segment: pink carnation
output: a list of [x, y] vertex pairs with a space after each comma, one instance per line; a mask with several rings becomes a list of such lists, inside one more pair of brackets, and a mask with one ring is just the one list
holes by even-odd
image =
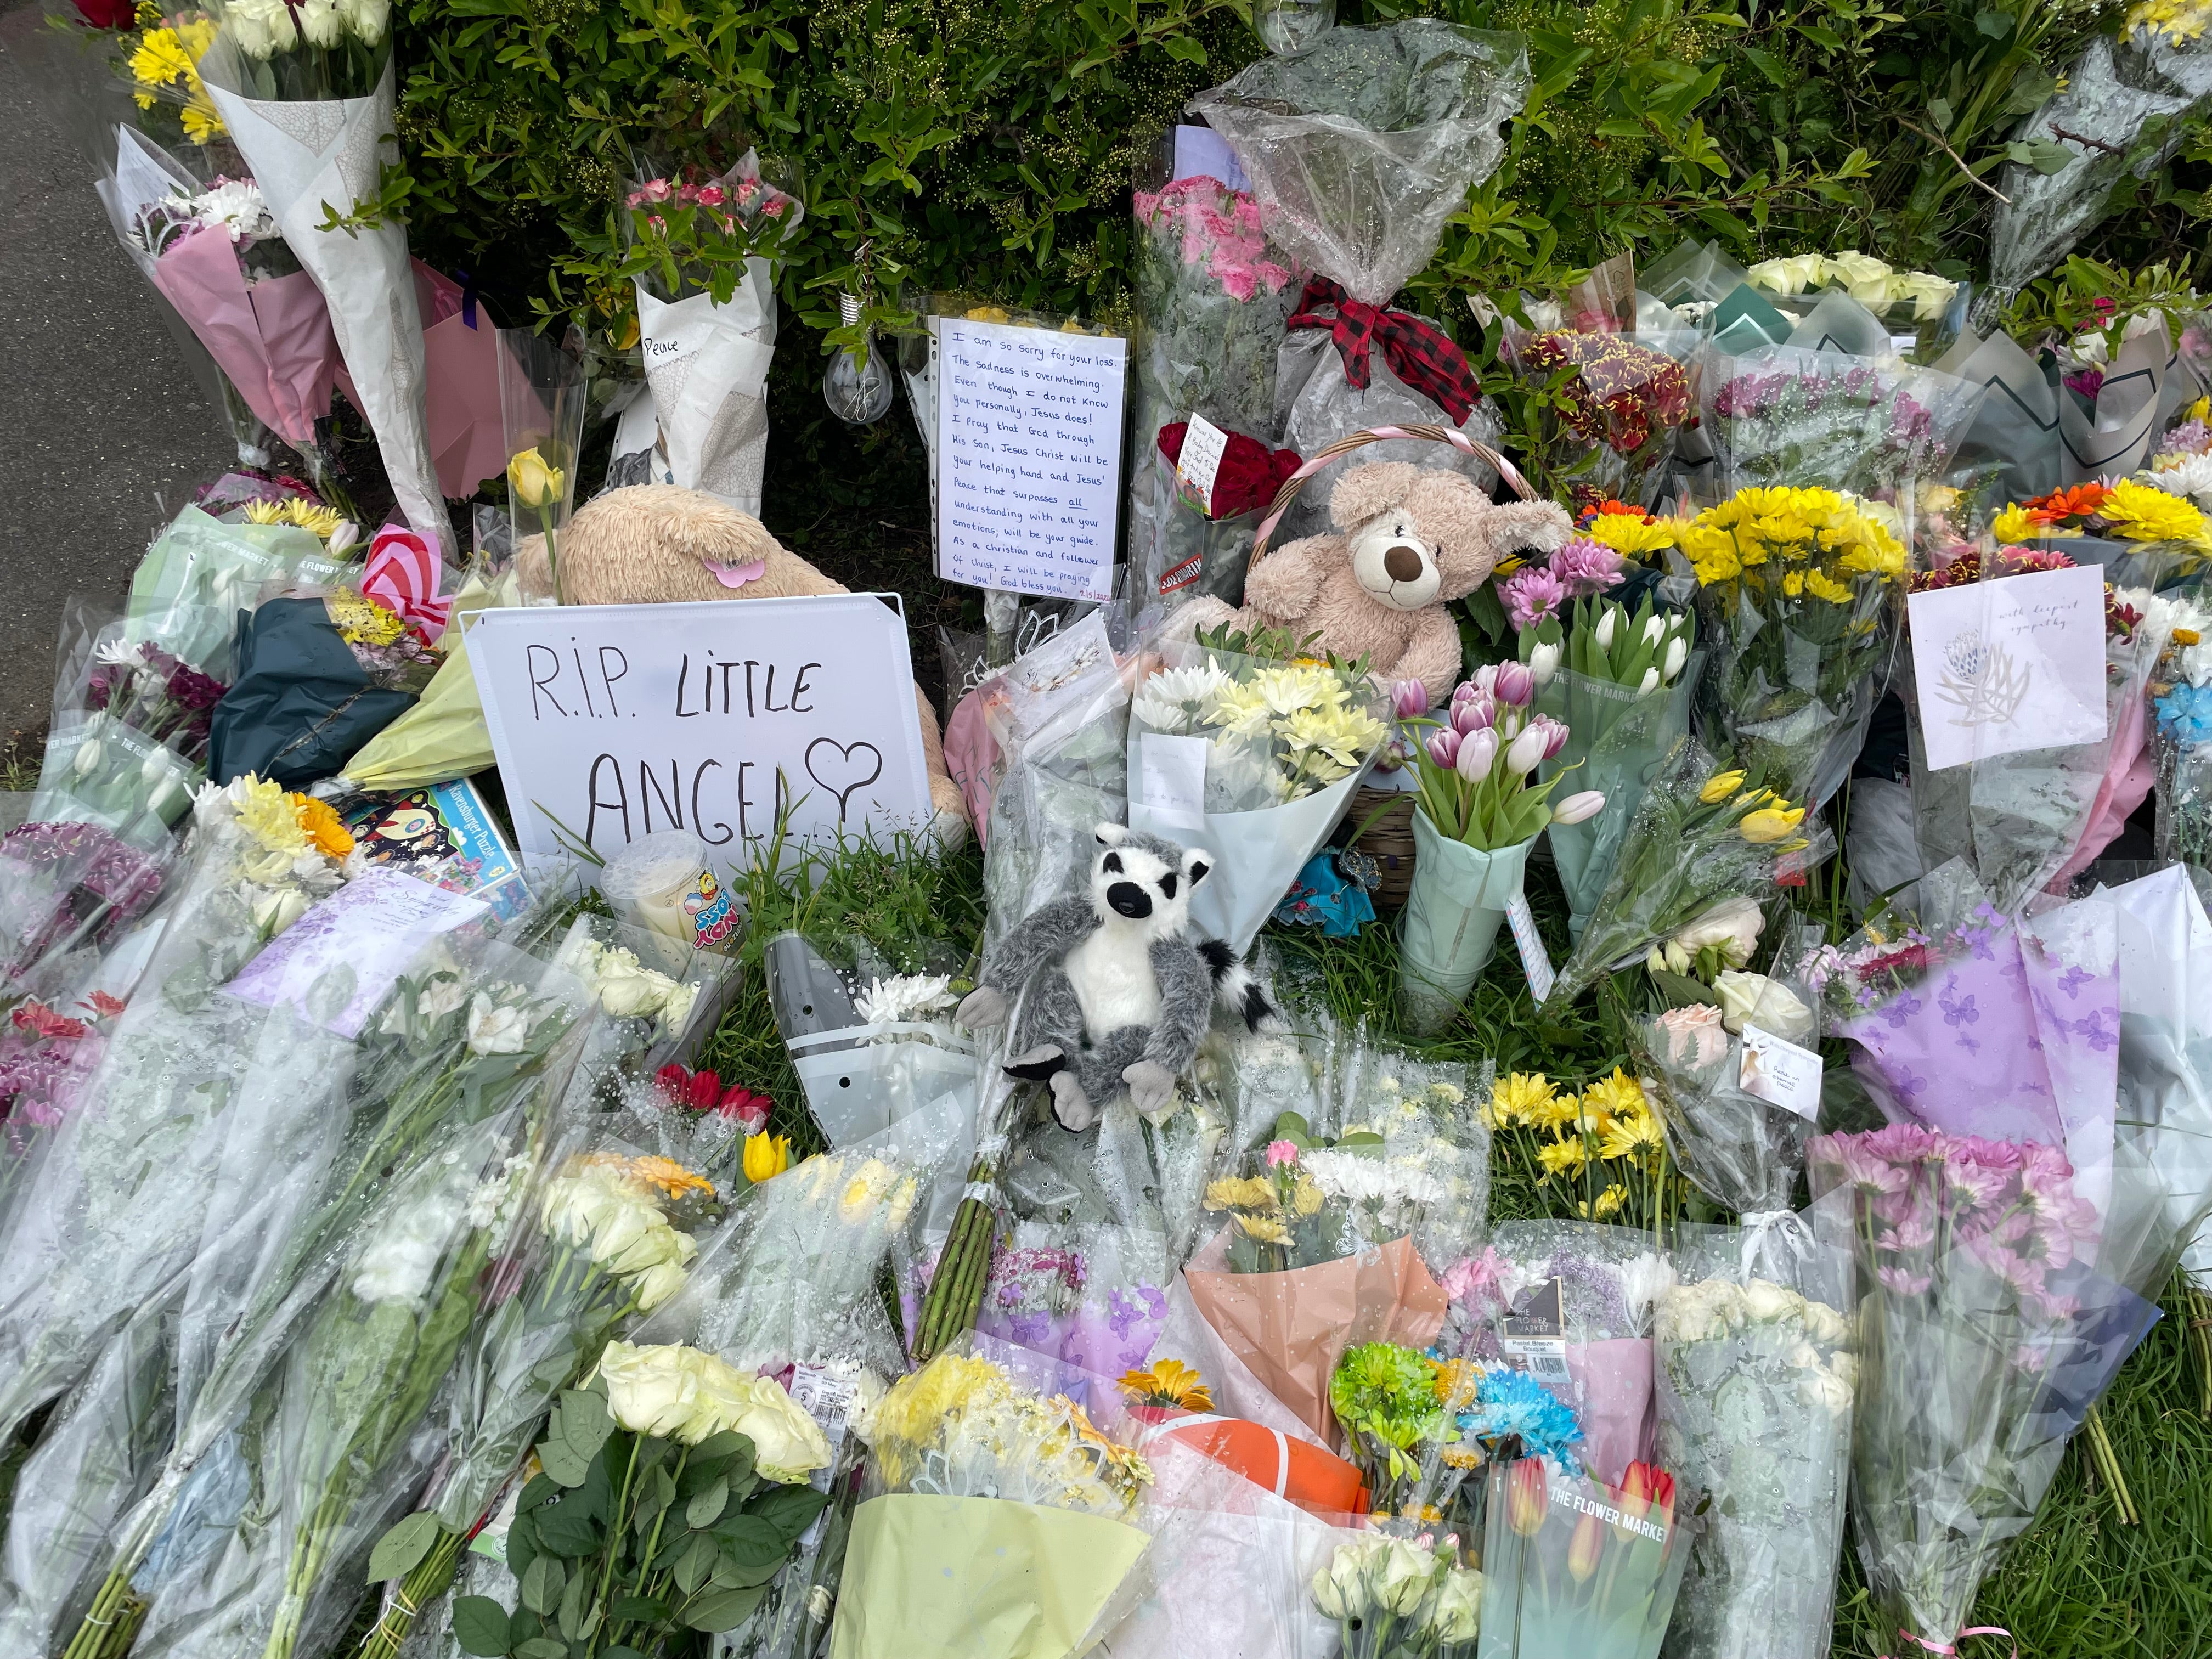
[[1299, 1149], [1295, 1142], [1286, 1139], [1275, 1139], [1267, 1144], [1265, 1152], [1267, 1165], [1272, 1169], [1296, 1164], [1299, 1155]]

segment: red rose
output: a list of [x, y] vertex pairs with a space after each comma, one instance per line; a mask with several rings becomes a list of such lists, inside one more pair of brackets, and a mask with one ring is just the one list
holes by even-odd
[[136, 26], [135, 0], [73, 0], [77, 10], [84, 21], [92, 27], [101, 29], [126, 30]]
[[[1208, 517], [1218, 521], [1231, 519], [1267, 507], [1280, 488], [1303, 463], [1300, 457], [1291, 450], [1272, 451], [1264, 444], [1243, 434], [1229, 431], [1222, 459], [1215, 475]], [[1171, 465], [1178, 462], [1188, 422], [1178, 422], [1163, 426], [1157, 439], [1158, 450]]]

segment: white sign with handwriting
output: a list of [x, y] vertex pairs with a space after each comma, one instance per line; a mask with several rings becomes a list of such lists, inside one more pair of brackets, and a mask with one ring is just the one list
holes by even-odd
[[1128, 341], [1120, 338], [949, 318], [935, 318], [936, 361], [938, 568], [940, 576], [965, 584], [1061, 598], [1102, 601], [1112, 597]]
[[696, 832], [718, 863], [741, 866], [775, 835], [778, 816], [787, 810], [793, 836], [817, 844], [927, 824], [931, 807], [904, 620], [881, 595], [856, 594], [680, 604], [496, 609], [468, 618], [467, 645], [520, 850], [528, 862], [584, 842], [604, 858], [650, 832], [673, 828]]
[[1910, 595], [1908, 617], [1919, 712], [1929, 768], [1934, 771], [2004, 754], [2099, 742], [2107, 735], [2104, 580], [2100, 568], [2091, 566], [2023, 574]]

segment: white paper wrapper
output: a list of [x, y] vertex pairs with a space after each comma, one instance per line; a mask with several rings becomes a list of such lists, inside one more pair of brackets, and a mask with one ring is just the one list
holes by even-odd
[[1357, 774], [1315, 793], [1279, 807], [1251, 811], [1203, 814], [1200, 823], [1129, 800], [1129, 826], [1188, 845], [1203, 845], [1220, 860], [1192, 896], [1190, 916], [1202, 934], [1227, 940], [1237, 951], [1246, 950], [1286, 892], [1298, 872], [1336, 827], [1360, 781]]
[[226, 88], [237, 82], [228, 43], [220, 40], [199, 65], [209, 91], [295, 255], [324, 295], [337, 343], [375, 437], [398, 507], [412, 530], [441, 548], [452, 543], [428, 436], [422, 326], [404, 225], [392, 221], [354, 234], [321, 231], [325, 203], [344, 213], [378, 192], [380, 162], [398, 159], [394, 129], [394, 71], [388, 64], [374, 94], [367, 98], [297, 102], [252, 100]]
[[769, 260], [748, 258], [745, 276], [728, 304], [717, 307], [707, 293], [666, 303], [637, 286], [641, 345], [669, 475], [677, 486], [706, 490], [755, 517], [760, 511], [768, 428], [764, 387], [773, 354], [778, 321]]

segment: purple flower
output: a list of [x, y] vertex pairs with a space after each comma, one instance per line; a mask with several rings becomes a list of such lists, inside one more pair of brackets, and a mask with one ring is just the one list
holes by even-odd
[[1452, 727], [1447, 726], [1430, 734], [1426, 740], [1427, 751], [1431, 760], [1440, 768], [1449, 770], [1455, 766], [1462, 739], [1460, 732]]
[[1394, 714], [1398, 720], [1413, 719], [1426, 714], [1431, 707], [1425, 684], [1418, 679], [1402, 679], [1394, 683], [1391, 692]]
[[1899, 1267], [1887, 1267], [1879, 1269], [1877, 1276], [1883, 1285], [1893, 1292], [1903, 1296], [1917, 1296], [1924, 1293], [1932, 1286], [1932, 1277], [1923, 1274], [1912, 1274]]
[[1621, 580], [1624, 562], [1621, 554], [1592, 539], [1577, 537], [1565, 543], [1551, 555], [1547, 568], [1572, 598], [1588, 597], [1603, 592]]
[[1510, 574], [1499, 586], [1499, 595], [1504, 603], [1509, 621], [1517, 630], [1553, 617], [1568, 596], [1565, 587], [1549, 570], [1530, 564]]
[[1532, 699], [1535, 687], [1534, 673], [1532, 668], [1517, 661], [1500, 664], [1496, 683], [1498, 701], [1513, 707], [1525, 707]]

